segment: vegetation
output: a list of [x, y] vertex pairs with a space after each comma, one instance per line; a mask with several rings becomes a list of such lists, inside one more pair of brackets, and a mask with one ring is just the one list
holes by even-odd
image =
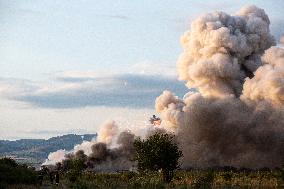
[[182, 152], [178, 148], [177, 144], [173, 141], [175, 136], [168, 134], [161, 134], [157, 133], [144, 140], [139, 139], [135, 140], [134, 145], [136, 154], [135, 155], [135, 159], [138, 163], [138, 171], [157, 171], [161, 170], [163, 177], [163, 181], [170, 182], [173, 176], [173, 171], [179, 167], [178, 159], [182, 156]]
[[170, 189], [174, 188], [178, 189], [217, 188], [227, 189], [228, 188], [234, 189], [265, 188], [284, 188], [284, 170], [280, 169], [274, 170], [264, 169], [260, 170], [236, 169], [231, 168], [199, 170], [176, 170], [171, 182], [164, 182], [156, 171], [149, 171], [141, 173], [137, 172], [107, 173], [100, 173], [90, 172], [81, 169], [81, 163], [77, 162], [73, 164], [71, 170], [76, 170], [80, 172], [80, 174], [75, 173], [76, 179], [74, 180], [70, 180], [70, 170], [61, 172], [59, 186], [51, 185], [48, 175], [44, 175], [43, 185], [40, 187], [37, 183], [36, 178], [36, 173], [34, 170], [23, 165], [19, 165], [13, 160], [5, 158], [0, 160], [0, 188], [15, 189], [28, 188], [32, 189], [37, 188], [61, 188], [90, 189], [97, 188], [104, 189], [108, 188], [119, 189], [125, 188], [132, 189], [132, 188], [139, 189]]
[[37, 180], [37, 175], [36, 171], [32, 168], [27, 167], [25, 164], [21, 165], [17, 163], [13, 160], [9, 158], [3, 158], [1, 159], [0, 160], [0, 188], [4, 188], [6, 186], [10, 184], [36, 184]]
[[156, 172], [138, 173], [133, 172], [115, 173], [102, 173], [84, 172], [76, 182], [70, 182], [67, 178], [63, 181], [68, 188], [80, 188], [84, 189], [99, 188], [103, 189], [108, 188], [123, 189], [121, 188], [150, 189], [168, 189], [172, 188], [179, 189], [197, 189], [202, 188], [206, 189], [212, 188], [233, 189], [238, 188], [238, 189], [261, 188], [265, 189], [274, 188], [284, 188], [284, 181], [282, 177], [283, 171], [279, 170], [256, 171], [248, 170], [250, 171], [228, 170], [217, 170], [209, 169], [207, 170], [190, 170], [188, 171], [176, 170], [172, 180], [170, 183], [164, 182]]
[[[86, 170], [85, 157], [70, 159], [58, 164], [51, 169], [46, 168], [37, 173], [34, 169], [29, 167], [24, 164], [19, 164], [13, 160], [8, 158], [0, 159], [0, 188], [14, 189], [31, 188], [29, 189], [40, 188], [63, 188], [86, 189], [98, 188], [103, 189], [107, 188], [120, 189], [124, 188], [133, 189], [131, 188], [140, 189], [188, 189], [210, 188], [215, 189], [220, 188], [225, 189], [229, 188], [234, 189], [265, 188], [284, 188], [284, 169], [277, 169], [271, 170], [267, 168], [258, 170], [242, 169], [238, 169], [231, 167], [213, 168], [201, 170], [194, 169], [190, 170], [176, 170], [179, 166], [178, 161], [182, 155], [177, 146], [172, 135], [166, 134], [156, 134], [145, 140], [138, 139], [134, 141], [135, 151], [135, 157], [138, 167], [138, 172], [134, 172], [128, 171], [124, 172], [100, 173]], [[51, 184], [50, 174], [55, 171], [60, 175], [59, 185]], [[160, 177], [160, 169], [163, 177]]]
[[65, 162], [64, 168], [66, 171], [66, 175], [65, 173], [66, 179], [67, 177], [69, 181], [74, 182], [79, 178], [77, 177], [80, 177], [83, 171], [86, 167], [86, 165], [85, 165], [83, 160], [81, 159], [70, 159], [66, 161]]

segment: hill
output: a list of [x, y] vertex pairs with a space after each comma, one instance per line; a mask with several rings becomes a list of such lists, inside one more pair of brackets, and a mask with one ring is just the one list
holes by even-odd
[[46, 140], [44, 139], [22, 139], [14, 141], [4, 140], [0, 140], [0, 156], [9, 156], [20, 162], [35, 164], [41, 164], [47, 157], [49, 153], [62, 149], [69, 150], [73, 149], [74, 145], [82, 143], [84, 141], [90, 141], [98, 135], [96, 134], [87, 134], [81, 135], [71, 134], [60, 136], [50, 138]]

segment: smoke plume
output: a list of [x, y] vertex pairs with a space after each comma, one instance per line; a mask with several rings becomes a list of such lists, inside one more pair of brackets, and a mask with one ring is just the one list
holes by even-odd
[[129, 170], [134, 166], [135, 162], [133, 162], [134, 148], [133, 144], [135, 139], [135, 135], [131, 131], [127, 130], [120, 132], [118, 126], [115, 121], [107, 121], [102, 125], [100, 130], [98, 133], [98, 139], [91, 141], [85, 141], [81, 144], [76, 145], [73, 150], [70, 151], [60, 150], [50, 153], [47, 160], [43, 165], [54, 165], [59, 162], [62, 163], [63, 167], [67, 166], [69, 161], [76, 159], [82, 160], [87, 167], [97, 171], [104, 171], [125, 170]]
[[220, 97], [230, 95], [234, 95], [238, 96], [241, 94], [243, 82], [246, 77], [252, 77], [254, 71], [261, 65], [260, 56], [266, 49], [275, 44], [275, 40], [269, 32], [269, 26], [270, 22], [268, 17], [263, 10], [253, 6], [248, 6], [241, 9], [235, 16], [231, 16], [223, 12], [217, 12], [203, 15], [196, 20], [191, 24], [191, 30], [187, 32], [182, 36], [181, 41], [184, 51], [179, 58], [178, 63], [178, 69], [179, 77], [187, 82], [187, 86], [196, 88], [205, 96], [213, 96]]
[[88, 162], [87, 163], [89, 167], [94, 168], [94, 170], [101, 171], [125, 170], [127, 170], [131, 169], [134, 165], [133, 159], [134, 149], [133, 144], [135, 135], [129, 131], [123, 131], [118, 135], [117, 142], [118, 147], [113, 148], [109, 148], [106, 143], [99, 142], [93, 145], [92, 148], [92, 152], [88, 158]]
[[[270, 21], [264, 10], [254, 6], [245, 6], [234, 15], [229, 15], [223, 12], [218, 12], [202, 15], [193, 22], [189, 31], [181, 37], [181, 43], [184, 50], [177, 62], [177, 68], [180, 79], [185, 81], [191, 92], [184, 95], [182, 100], [169, 91], [165, 91], [156, 99], [155, 107], [162, 119], [162, 123], [155, 129], [149, 129], [145, 137], [157, 132], [173, 132], [183, 154], [181, 164], [182, 168], [195, 167], [228, 166], [254, 168], [268, 167], [272, 168], [283, 166], [284, 160], [284, 50], [275, 46], [275, 41], [269, 30]], [[107, 122], [100, 131], [96, 141], [85, 142], [76, 146], [73, 151], [64, 156], [63, 162], [73, 158], [83, 159], [87, 166], [102, 170], [130, 169], [134, 164], [132, 160], [134, 152], [133, 145], [136, 136], [130, 131], [120, 132], [115, 122]], [[58, 151], [59, 155], [52, 153], [49, 157], [52, 163], [57, 156], [62, 162], [62, 151]]]
[[193, 22], [189, 31], [182, 36], [181, 41], [184, 51], [180, 56], [177, 63], [177, 67], [180, 79], [185, 80], [189, 88], [195, 88], [199, 92], [190, 92], [180, 99], [169, 91], [165, 91], [156, 100], [156, 110], [161, 114], [163, 122], [175, 129], [177, 139], [184, 155], [182, 162], [182, 167], [232, 166], [253, 168], [282, 166], [284, 162], [284, 113], [283, 109], [284, 99], [284, 49], [270, 46], [275, 45], [275, 41], [269, 30], [270, 21], [264, 10], [253, 6], [246, 6], [232, 16], [222, 12], [217, 12], [203, 15]]

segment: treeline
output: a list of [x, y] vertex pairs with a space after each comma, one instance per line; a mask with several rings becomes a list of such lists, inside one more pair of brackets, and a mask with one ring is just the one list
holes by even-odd
[[[230, 187], [247, 188], [251, 187], [264, 188], [284, 188], [284, 168], [278, 168], [273, 169], [265, 168], [257, 170], [253, 170], [245, 168], [223, 167], [214, 167], [201, 170], [197, 169], [179, 170], [179, 160], [182, 156], [182, 152], [178, 148], [177, 144], [175, 143], [173, 135], [161, 133], [157, 133], [144, 140], [137, 138], [133, 144], [135, 151], [132, 161], [136, 162], [136, 169], [129, 171], [130, 170], [118, 171], [114, 170], [110, 173], [95, 172], [92, 166], [98, 166], [103, 162], [96, 159], [95, 163], [90, 167], [88, 163], [90, 161], [82, 151], [80, 151], [61, 162], [54, 165], [47, 166], [38, 172], [33, 168], [23, 164], [19, 164], [13, 160], [8, 158], [0, 159], [0, 188], [7, 188], [5, 186], [19, 184], [40, 187], [40, 185], [49, 186], [53, 184], [53, 178], [56, 174], [59, 181], [56, 181], [58, 187], [79, 188], [172, 188], [217, 188], [221, 187], [226, 188]], [[52, 182], [48, 182], [48, 177]]]
[[80, 143], [84, 140], [90, 141], [91, 140], [98, 135], [94, 134], [89, 134], [81, 135], [69, 134], [67, 135], [59, 136], [50, 138], [46, 140], [44, 139], [22, 139], [13, 141], [5, 140], [0, 140], [0, 153], [6, 153], [16, 151], [22, 151], [37, 148], [47, 151], [58, 150], [58, 148], [66, 149], [71, 150], [76, 144]]
[[1, 159], [0, 160], [0, 188], [6, 188], [7, 185], [16, 184], [20, 184], [35, 185], [37, 182], [37, 173], [33, 167], [28, 167], [27, 165], [23, 164], [18, 164], [15, 160], [8, 158], [3, 158]]

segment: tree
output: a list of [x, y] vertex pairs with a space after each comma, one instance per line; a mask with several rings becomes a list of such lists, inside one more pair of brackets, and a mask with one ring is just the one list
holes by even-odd
[[6, 185], [15, 184], [36, 184], [37, 180], [37, 174], [35, 170], [27, 166], [28, 165], [18, 164], [15, 160], [8, 158], [0, 158], [0, 188], [6, 188]]
[[77, 178], [81, 176], [82, 172], [86, 167], [86, 166], [83, 159], [77, 158], [73, 159], [69, 159], [64, 161], [63, 164], [64, 164], [64, 168], [66, 171], [66, 176], [71, 182], [75, 182], [77, 179]]
[[178, 161], [181, 156], [182, 158], [182, 152], [178, 148], [177, 144], [174, 141], [174, 136], [169, 134], [162, 134], [156, 133], [145, 140], [141, 140], [140, 138], [136, 139], [134, 143], [135, 151], [135, 159], [138, 163], [138, 170], [142, 171], [146, 170], [155, 171], [161, 170], [164, 181], [169, 182], [172, 180], [173, 175], [173, 171], [179, 167], [179, 163]]

